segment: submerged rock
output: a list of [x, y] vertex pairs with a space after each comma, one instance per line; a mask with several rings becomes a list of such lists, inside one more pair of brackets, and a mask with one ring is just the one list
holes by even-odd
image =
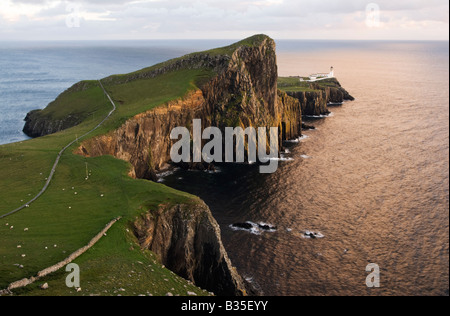
[[269, 224], [258, 224], [258, 227], [263, 230], [266, 231], [273, 231], [277, 230], [277, 227], [275, 226], [273, 226]]
[[302, 130], [315, 130], [316, 128], [314, 126], [310, 125], [302, 124]]
[[258, 235], [263, 232], [275, 232], [277, 229], [277, 227], [273, 225], [264, 223], [255, 223], [248, 221], [249, 222], [241, 223], [236, 223], [229, 226], [234, 230], [245, 230], [257, 235]]
[[324, 238], [325, 237], [322, 233], [318, 232], [305, 231], [303, 234], [304, 239], [305, 238], [316, 239]]
[[232, 224], [232, 227], [235, 228], [249, 230], [253, 228], [253, 225], [249, 223], [235, 223], [237, 224]]

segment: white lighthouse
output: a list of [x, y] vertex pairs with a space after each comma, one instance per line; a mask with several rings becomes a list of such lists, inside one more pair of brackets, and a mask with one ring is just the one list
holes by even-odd
[[330, 69], [329, 78], [334, 78], [334, 68], [333, 65]]

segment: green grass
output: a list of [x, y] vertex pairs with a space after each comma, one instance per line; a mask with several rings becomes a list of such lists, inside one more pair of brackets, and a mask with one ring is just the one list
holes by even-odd
[[72, 87], [61, 94], [56, 100], [52, 102], [43, 110], [38, 110], [39, 114], [41, 117], [51, 121], [63, 120], [72, 122], [72, 125], [78, 124], [88, 119], [95, 120], [96, 116], [98, 118], [103, 115], [103, 111], [105, 104], [102, 90], [96, 81], [82, 81]]
[[182, 70], [167, 73], [154, 78], [146, 79], [136, 80], [121, 84], [116, 85], [110, 82], [105, 83], [105, 88], [115, 101], [118, 107], [113, 119], [106, 122], [100, 132], [103, 133], [107, 131], [118, 127], [131, 117], [138, 114], [152, 109], [158, 106], [163, 106], [168, 102], [182, 97], [190, 91], [197, 89], [202, 81], [212, 78], [215, 74], [211, 69], [184, 69]]
[[[181, 60], [185, 60], [201, 55], [208, 55], [212, 57], [223, 56], [227, 56], [229, 59], [235, 51], [240, 47], [252, 47], [259, 44], [263, 41], [270, 38], [265, 35], [261, 34], [250, 37], [238, 42], [231, 45], [225, 47], [215, 48], [210, 50], [188, 54], [184, 56], [172, 59], [137, 71], [127, 74], [114, 75], [104, 79], [106, 83], [114, 85], [128, 81], [132, 78], [136, 78], [152, 72], [159, 69], [169, 66]], [[197, 78], [196, 83], [199, 87], [204, 80], [201, 80], [201, 78]], [[211, 73], [207, 74], [211, 76]], [[207, 70], [210, 72], [212, 70]]]
[[[209, 295], [209, 293], [199, 289], [160, 265], [155, 255], [149, 251], [140, 249], [136, 246], [134, 238], [123, 221], [119, 221], [108, 231], [107, 236], [102, 239], [82, 256], [74, 261], [80, 267], [81, 289], [80, 293], [74, 289], [65, 287], [65, 279], [68, 273], [63, 270], [59, 271], [40, 280], [27, 288], [17, 290], [16, 294], [27, 296], [31, 295], [36, 296], [44, 295], [49, 296], [77, 296], [98, 295], [107, 296], [112, 295], [131, 296], [144, 295], [163, 296], [170, 292], [174, 295], [186, 296], [190, 291], [200, 296]], [[49, 289], [44, 291], [38, 287], [45, 283], [49, 283]]]
[[[44, 196], [29, 207], [7, 218], [0, 220], [0, 238], [2, 242], [0, 249], [0, 288], [5, 288], [10, 282], [35, 275], [38, 271], [64, 259], [70, 254], [84, 245], [104, 227], [106, 223], [119, 216], [124, 216], [116, 227], [124, 227], [140, 213], [163, 204], [191, 203], [197, 199], [189, 195], [149, 181], [132, 179], [127, 176], [129, 164], [108, 156], [88, 159], [68, 153], [64, 155], [51, 186]], [[133, 265], [136, 261], [117, 245], [124, 245], [124, 241], [116, 239], [116, 235], [123, 239], [121, 234], [104, 237], [104, 247], [98, 246], [91, 251], [92, 260], [84, 259], [86, 265], [92, 267], [106, 253], [113, 257], [117, 255], [123, 265]], [[95, 273], [102, 277], [117, 273], [114, 261], [105, 260]], [[20, 196], [15, 189], [5, 188], [0, 191], [3, 199], [8, 195]], [[52, 155], [38, 156], [41, 162], [54, 158]], [[136, 249], [140, 248], [129, 235], [127, 244], [132, 243]], [[22, 191], [26, 192], [27, 180], [21, 183]], [[91, 175], [86, 181], [86, 162]], [[147, 262], [143, 253], [139, 260]], [[2, 168], [0, 174], [2, 178], [6, 169]], [[31, 165], [27, 168], [30, 172], [35, 168]], [[18, 268], [15, 264], [23, 265], [23, 269]], [[155, 295], [157, 289], [152, 289]], [[57, 280], [64, 284], [63, 280]]]
[[[285, 92], [321, 92], [317, 89], [310, 83], [305, 81], [301, 82], [299, 77], [278, 77], [278, 89], [279, 89]], [[320, 81], [313, 83], [320, 88], [324, 88], [328, 86], [333, 87], [337, 86], [335, 79], [328, 79]]]
[[335, 78], [329, 78], [331, 79], [327, 79], [321, 80], [315, 83], [319, 84], [320, 87], [332, 87], [339, 88], [340, 86], [338, 82]]

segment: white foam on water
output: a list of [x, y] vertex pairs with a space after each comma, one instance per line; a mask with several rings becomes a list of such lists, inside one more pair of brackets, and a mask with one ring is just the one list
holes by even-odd
[[[268, 233], [272, 232], [276, 232], [277, 230], [276, 226], [269, 223], [261, 222], [255, 223], [250, 221], [246, 221], [245, 224], [248, 224], [252, 226], [250, 229], [239, 227], [234, 226], [234, 224], [229, 225], [230, 228], [235, 231], [246, 231], [251, 233], [252, 234], [256, 235], [260, 235], [264, 232], [268, 232]], [[264, 229], [260, 226], [268, 227], [268, 229]]]
[[234, 226], [233, 224], [229, 226], [232, 230], [237, 231], [246, 231], [251, 233], [252, 234], [257, 235], [261, 235], [261, 232], [258, 227], [258, 224], [254, 223], [250, 221], [247, 221], [246, 224], [249, 224], [253, 227], [249, 229]]
[[303, 135], [295, 139], [290, 140], [286, 140], [285, 142], [292, 143], [298, 143], [309, 138], [309, 136], [307, 135]]
[[158, 180], [157, 182], [160, 183], [164, 182], [166, 177], [171, 175], [175, 173], [175, 172], [179, 170], [179, 168], [175, 168], [170, 170], [164, 171], [162, 172], [157, 174]]
[[306, 115], [303, 117], [310, 118], [322, 118], [333, 117], [334, 115], [333, 111], [332, 113], [331, 111], [329, 114], [313, 115]]
[[279, 158], [269, 158], [270, 161], [294, 161], [294, 159], [290, 157], [285, 157], [285, 156], [281, 154]]
[[219, 167], [215, 167], [215, 170], [205, 170], [206, 173], [212, 174], [221, 173], [222, 171]]

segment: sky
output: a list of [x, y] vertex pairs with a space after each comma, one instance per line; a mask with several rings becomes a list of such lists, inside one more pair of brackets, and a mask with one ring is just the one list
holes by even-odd
[[263, 33], [277, 39], [390, 40], [449, 40], [449, 0], [366, 0], [248, 0], [244, 1], [232, 0], [101, 0], [0, 0], [0, 40], [127, 40], [150, 39], [238, 39], [257, 34]]

